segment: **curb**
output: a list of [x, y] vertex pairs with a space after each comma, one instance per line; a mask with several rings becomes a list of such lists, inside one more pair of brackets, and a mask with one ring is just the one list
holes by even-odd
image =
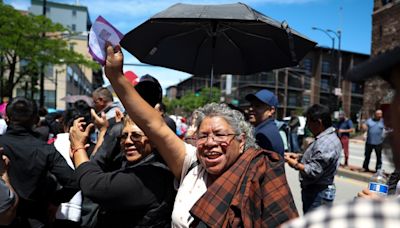
[[360, 168], [355, 168], [351, 167], [349, 168], [339, 167], [337, 171], [337, 176], [341, 176], [357, 180], [359, 181], [368, 182], [370, 181], [370, 179], [374, 173], [368, 172], [359, 172]]
[[365, 144], [365, 140], [359, 139], [350, 139], [349, 141], [352, 143], [361, 144]]

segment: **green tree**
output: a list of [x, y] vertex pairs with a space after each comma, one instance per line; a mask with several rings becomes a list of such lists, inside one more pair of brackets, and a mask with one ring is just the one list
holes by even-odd
[[[14, 9], [13, 7], [0, 3], [0, 65], [0, 70], [1, 90], [2, 96], [12, 96], [12, 92], [16, 85], [22, 82], [29, 82], [32, 90], [35, 82], [31, 79], [39, 74], [41, 64], [48, 65], [61, 64], [80, 64], [95, 69], [99, 69], [99, 65], [80, 54], [70, 50], [68, 43], [62, 36], [68, 30], [60, 24], [52, 23], [49, 19], [42, 16], [27, 15]], [[24, 61], [23, 67], [17, 68], [18, 64]]]
[[208, 103], [215, 102], [220, 102], [220, 98], [221, 94], [220, 90], [217, 88], [212, 88], [211, 92], [212, 96], [210, 98], [210, 89], [208, 88], [204, 88], [200, 91], [195, 93], [191, 92], [188, 93], [183, 96], [179, 99], [171, 99], [173, 100], [164, 99], [164, 103], [169, 111], [169, 113], [174, 113], [188, 116], [189, 115], [196, 109], [203, 106]]

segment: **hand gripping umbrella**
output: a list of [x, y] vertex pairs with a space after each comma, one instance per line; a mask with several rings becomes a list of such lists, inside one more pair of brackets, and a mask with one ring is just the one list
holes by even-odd
[[178, 3], [155, 15], [125, 35], [119, 44], [142, 62], [154, 65], [161, 66], [197, 75], [206, 75], [211, 74], [211, 88], [214, 73], [219, 74], [234, 74], [245, 75], [295, 65], [317, 44], [292, 29], [285, 23], [278, 22], [262, 14], [242, 3], [217, 5], [191, 5]]

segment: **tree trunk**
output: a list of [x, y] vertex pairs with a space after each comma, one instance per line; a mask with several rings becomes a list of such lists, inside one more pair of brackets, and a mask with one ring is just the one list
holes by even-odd
[[2, 99], [4, 94], [4, 87], [3, 82], [4, 72], [4, 68], [3, 64], [4, 58], [2, 54], [0, 54], [0, 99]]
[[16, 67], [17, 60], [17, 56], [13, 54], [12, 61], [9, 65], [10, 66], [10, 70], [8, 80], [6, 91], [6, 96], [10, 98], [12, 98], [12, 93], [15, 86], [14, 82]]

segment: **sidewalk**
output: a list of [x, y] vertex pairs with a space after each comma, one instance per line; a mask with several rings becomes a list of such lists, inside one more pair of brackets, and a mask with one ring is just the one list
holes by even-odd
[[337, 173], [336, 175], [345, 177], [365, 182], [369, 182], [371, 177], [374, 173], [372, 172], [363, 172], [359, 171], [363, 168], [360, 167], [352, 166], [343, 167], [345, 166], [340, 165], [337, 171]]
[[[337, 175], [365, 182], [369, 182], [371, 177], [374, 173], [372, 172], [361, 172], [362, 167], [354, 166], [355, 165], [345, 166], [347, 167], [340, 165], [337, 172]], [[358, 136], [350, 139], [351, 144], [352, 143], [359, 144], [365, 144], [365, 141], [362, 135], [360, 135]]]
[[355, 137], [350, 138], [350, 142], [356, 143], [359, 144], [365, 144], [365, 140], [363, 136], [364, 135], [360, 135]]

